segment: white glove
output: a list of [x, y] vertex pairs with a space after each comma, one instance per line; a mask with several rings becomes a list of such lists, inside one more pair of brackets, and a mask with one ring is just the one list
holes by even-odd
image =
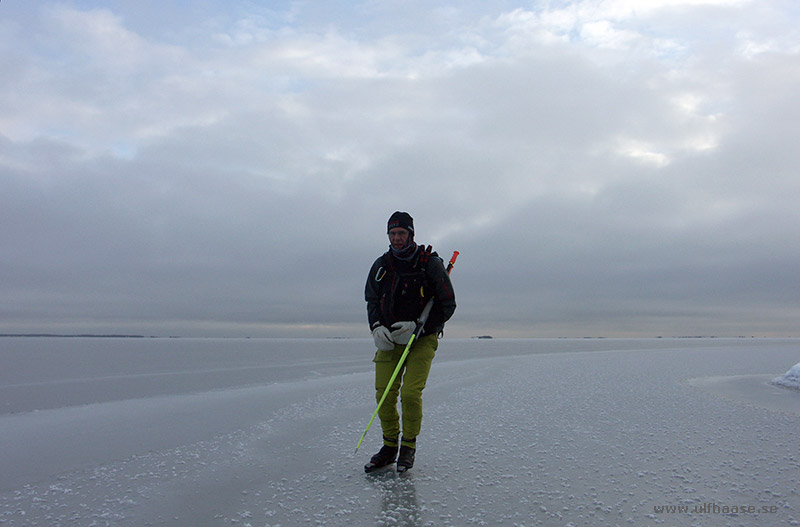
[[376, 347], [380, 350], [385, 351], [389, 351], [394, 349], [395, 345], [392, 341], [391, 336], [389, 329], [384, 326], [379, 326], [372, 330], [372, 334]]
[[391, 333], [391, 338], [396, 344], [403, 345], [408, 343], [416, 327], [416, 323], [412, 321], [402, 321], [396, 323], [391, 326], [393, 330]]

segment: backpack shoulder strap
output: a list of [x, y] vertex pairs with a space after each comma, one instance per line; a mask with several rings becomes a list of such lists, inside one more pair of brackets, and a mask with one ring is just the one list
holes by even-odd
[[419, 254], [417, 260], [417, 265], [419, 265], [421, 271], [424, 272], [433, 252], [433, 249], [431, 245], [425, 246], [426, 245], [421, 245], [419, 250]]
[[378, 259], [379, 264], [380, 264], [373, 279], [377, 282], [380, 282], [392, 269], [391, 260], [388, 256], [388, 251]]

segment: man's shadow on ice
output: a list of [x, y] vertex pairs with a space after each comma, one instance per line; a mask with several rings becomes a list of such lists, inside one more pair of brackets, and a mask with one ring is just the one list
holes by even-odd
[[376, 519], [378, 524], [385, 525], [387, 521], [394, 525], [405, 527], [414, 527], [422, 524], [421, 517], [417, 501], [416, 490], [412, 473], [399, 474], [391, 467], [390, 469], [368, 474], [367, 477], [380, 492], [382, 499], [382, 507], [381, 511]]

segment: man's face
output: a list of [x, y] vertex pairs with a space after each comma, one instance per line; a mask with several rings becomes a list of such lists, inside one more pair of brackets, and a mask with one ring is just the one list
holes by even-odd
[[409, 237], [409, 231], [401, 227], [397, 227], [392, 229], [388, 231], [388, 235], [391, 246], [397, 250], [401, 249], [407, 244]]

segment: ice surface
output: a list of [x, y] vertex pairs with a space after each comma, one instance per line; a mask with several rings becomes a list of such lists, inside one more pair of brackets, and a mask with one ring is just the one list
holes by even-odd
[[0, 341], [0, 525], [194, 526], [399, 525], [639, 526], [644, 525], [800, 525], [800, 455], [796, 446], [800, 420], [800, 393], [771, 386], [770, 379], [798, 359], [800, 340], [746, 339], [559, 340], [442, 340], [425, 393], [425, 417], [415, 467], [402, 477], [391, 471], [365, 475], [362, 466], [381, 442], [378, 422], [374, 425], [356, 458], [351, 454], [373, 410], [371, 340], [180, 339], [4, 339]]

